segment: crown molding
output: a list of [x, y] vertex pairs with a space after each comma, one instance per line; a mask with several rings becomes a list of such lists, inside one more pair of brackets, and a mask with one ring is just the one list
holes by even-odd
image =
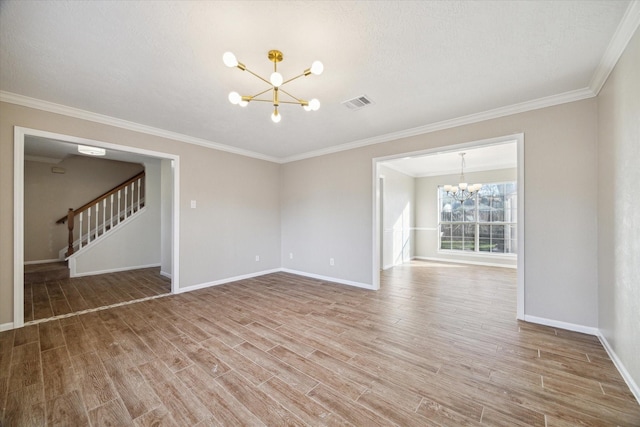
[[152, 135], [249, 157], [282, 164], [330, 154], [400, 139], [452, 128], [557, 105], [582, 100], [596, 96], [592, 90], [587, 88], [571, 91], [469, 115], [369, 138], [283, 158], [278, 158], [193, 137], [145, 125], [87, 111], [0, 90], [0, 101], [99, 123], [133, 131]]
[[4, 91], [0, 91], [0, 101], [49, 112], [116, 127], [128, 130], [160, 137], [240, 155], [276, 163], [280, 163], [282, 161], [275, 157], [218, 143], [212, 142], [207, 140], [186, 135], [128, 121], [96, 113], [63, 105]]
[[537, 99], [469, 115], [395, 132], [323, 149], [300, 154], [280, 159], [280, 163], [287, 163], [367, 146], [452, 128], [525, 112], [562, 104], [590, 98], [596, 96], [592, 90], [588, 88], [576, 90]]
[[589, 84], [589, 88], [597, 95], [600, 91], [626, 48], [630, 40], [640, 25], [640, 0], [633, 0], [629, 5], [618, 26]]

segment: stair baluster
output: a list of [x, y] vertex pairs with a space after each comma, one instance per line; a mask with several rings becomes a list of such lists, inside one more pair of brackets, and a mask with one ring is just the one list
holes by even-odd
[[131, 207], [129, 215], [133, 214], [134, 210], [134, 193], [135, 187], [133, 182], [131, 185]]
[[122, 191], [118, 190], [117, 195], [118, 201], [118, 205], [117, 224], [121, 223], [120, 222], [120, 213], [122, 212], [121, 209], [121, 192]]
[[113, 228], [114, 214], [113, 214], [114, 196], [115, 195], [111, 194], [110, 199], [110, 224], [109, 229]]
[[[68, 214], [59, 219], [57, 223], [67, 222], [69, 237], [68, 248], [64, 249], [66, 258], [78, 251], [136, 213], [140, 211], [144, 203], [143, 193], [145, 172], [143, 171], [88, 203], [77, 209], [69, 209]], [[74, 218], [78, 218], [78, 224], [74, 224]], [[86, 211], [86, 222], [83, 216]], [[74, 233], [78, 236], [74, 241]], [[94, 222], [91, 217], [95, 216]], [[73, 230], [78, 229], [77, 233]]]
[[73, 254], [74, 252], [73, 244], [74, 240], [73, 238], [74, 220], [74, 210], [71, 208], [69, 208], [67, 216], [68, 234], [68, 250], [66, 254], [67, 257]]
[[84, 212], [80, 212], [79, 221], [79, 249], [82, 249], [83, 245], [82, 233], [83, 225], [83, 216]]
[[91, 235], [90, 231], [91, 225], [91, 208], [87, 209], [87, 245], [90, 244], [91, 240]]

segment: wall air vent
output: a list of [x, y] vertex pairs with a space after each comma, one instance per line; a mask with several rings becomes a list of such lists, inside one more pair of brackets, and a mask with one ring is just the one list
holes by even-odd
[[344, 101], [341, 104], [345, 106], [351, 110], [358, 110], [363, 108], [375, 104], [367, 95], [363, 95], [352, 99]]

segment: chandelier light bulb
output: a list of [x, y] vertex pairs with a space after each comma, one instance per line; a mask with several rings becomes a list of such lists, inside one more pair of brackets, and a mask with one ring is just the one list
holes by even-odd
[[465, 190], [468, 188], [468, 184], [464, 182], [460, 183], [459, 184], [459, 188], [464, 191]]
[[242, 98], [239, 93], [234, 91], [229, 94], [228, 98], [231, 103], [235, 105], [239, 104], [241, 102]]
[[307, 104], [308, 105], [303, 105], [303, 109], [306, 111], [312, 111], [311, 107]]
[[271, 118], [274, 123], [279, 123], [281, 120], [281, 116], [278, 111], [277, 109], [272, 113]]
[[450, 185], [444, 185], [444, 191], [446, 192], [450, 192], [452, 190], [452, 186]]
[[223, 55], [223, 61], [226, 66], [231, 68], [232, 67], [236, 67], [238, 64], [238, 62], [235, 55], [231, 52], [225, 52]]
[[321, 61], [314, 61], [312, 64], [311, 69], [310, 69], [312, 74], [316, 75], [320, 75], [323, 71], [324, 67]]
[[451, 192], [456, 193], [458, 192], [458, 188], [457, 186], [453, 186], [451, 189]]
[[270, 77], [270, 81], [273, 86], [275, 87], [279, 87], [283, 82], [283, 77], [280, 73], [276, 72], [273, 72]]
[[245, 100], [240, 100], [238, 104], [241, 107], [245, 107], [247, 106], [249, 102]]
[[315, 99], [310, 100], [309, 102], [309, 106], [311, 110], [316, 111], [320, 108], [320, 104], [319, 100], [314, 98]]

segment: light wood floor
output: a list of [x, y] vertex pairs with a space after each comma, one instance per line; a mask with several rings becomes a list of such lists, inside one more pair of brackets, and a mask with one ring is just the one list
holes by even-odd
[[416, 262], [384, 272], [381, 291], [374, 292], [281, 273], [56, 320], [0, 333], [0, 401], [4, 426], [55, 425], [170, 426], [247, 425], [463, 426], [468, 425], [520, 426], [640, 426], [640, 407], [595, 337], [515, 321], [515, 270]]
[[47, 281], [24, 285], [24, 322], [28, 322], [111, 305], [168, 293], [172, 290], [170, 280], [160, 275], [158, 267], [90, 276]]

